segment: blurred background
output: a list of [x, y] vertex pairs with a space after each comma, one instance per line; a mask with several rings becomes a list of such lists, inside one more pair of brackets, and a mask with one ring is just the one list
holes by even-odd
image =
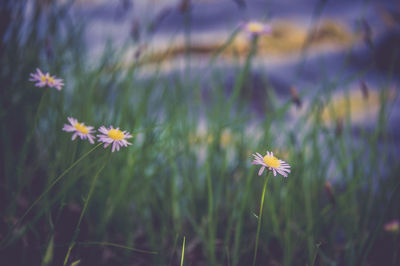
[[[292, 171], [288, 178], [271, 176], [267, 187], [256, 265], [400, 265], [400, 174], [400, 108], [398, 95], [400, 76], [400, 4], [395, 1], [289, 0], [272, 1], [260, 0], [8, 0], [0, 2], [0, 148], [0, 259], [8, 265], [235, 265], [252, 265], [262, 185], [266, 176], [257, 176], [258, 167], [251, 165], [252, 153], [271, 151], [279, 158], [289, 163]], [[71, 136], [61, 130], [69, 116], [95, 127], [113, 125], [132, 133], [132, 145], [114, 153], [81, 140], [71, 141]], [[63, 79], [65, 84], [61, 92], [49, 88], [37, 88], [28, 78], [37, 68]], [[251, 20], [271, 26], [271, 33], [254, 37], [243, 30], [243, 25]], [[98, 176], [87, 210], [83, 207], [97, 172]]]

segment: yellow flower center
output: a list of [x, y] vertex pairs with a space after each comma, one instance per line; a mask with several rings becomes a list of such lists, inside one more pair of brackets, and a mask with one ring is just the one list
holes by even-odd
[[263, 157], [264, 163], [268, 165], [270, 167], [274, 168], [278, 168], [280, 166], [280, 162], [276, 157], [269, 155], [267, 155]]
[[52, 77], [48, 77], [48, 83], [53, 84], [55, 82], [53, 78]]
[[76, 123], [74, 126], [76, 130], [84, 134], [88, 134], [89, 131], [87, 127], [84, 125], [80, 123]]
[[46, 76], [42, 75], [41, 77], [40, 75], [40, 79], [42, 82], [46, 82]]
[[260, 23], [251, 22], [249, 23], [248, 23], [247, 27], [248, 31], [252, 32], [253, 33], [257, 33], [262, 31], [263, 29], [263, 25]]
[[111, 139], [116, 140], [123, 140], [124, 138], [124, 134], [121, 130], [117, 129], [111, 129], [110, 131], [109, 129], [108, 135]]

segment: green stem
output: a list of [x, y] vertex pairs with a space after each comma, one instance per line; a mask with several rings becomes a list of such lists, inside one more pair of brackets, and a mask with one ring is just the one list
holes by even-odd
[[144, 250], [119, 244], [108, 242], [92, 241], [88, 241], [86, 242], [76, 242], [77, 245], [93, 245], [108, 246], [120, 248], [136, 252], [147, 254], [152, 254], [154, 255], [159, 253], [156, 251]]
[[73, 238], [69, 245], [67, 253], [64, 260], [64, 266], [67, 264], [70, 253], [72, 249], [75, 244], [75, 241], [77, 237], [79, 230], [80, 225], [87, 208], [89, 202], [94, 190], [94, 187], [101, 171], [103, 170], [109, 158], [108, 154], [106, 161], [99, 169], [96, 173], [93, 179], [87, 196], [85, 200], [84, 205], [82, 210], [74, 233]]
[[[69, 167], [52, 182], [46, 189], [31, 205], [12, 227], [10, 231], [9, 230], [9, 234], [19, 225], [26, 216], [39, 201], [57, 184], [69, 171], [81, 161], [85, 158], [97, 148], [101, 145], [103, 144], [101, 143], [97, 145], [82, 156]], [[0, 243], [0, 247], [2, 247], [8, 237], [5, 237], [3, 241]]]
[[180, 266], [183, 266], [184, 257], [185, 243], [185, 237], [184, 235], [182, 248], [181, 261]]
[[263, 207], [266, 190], [269, 174], [269, 170], [268, 172], [264, 182], [263, 190], [261, 198], [261, 203], [259, 212], [257, 229], [255, 245], [254, 255], [253, 259], [253, 263], [252, 265], [254, 266], [256, 262], [256, 258], [257, 254], [259, 237], [261, 226], [262, 215], [263, 211]]
[[207, 176], [208, 196], [208, 209], [209, 229], [209, 243], [210, 253], [212, 264], [215, 264], [215, 245], [214, 236], [215, 238], [214, 232], [213, 205], [213, 193], [212, 186], [211, 175], [209, 167], [207, 167]]

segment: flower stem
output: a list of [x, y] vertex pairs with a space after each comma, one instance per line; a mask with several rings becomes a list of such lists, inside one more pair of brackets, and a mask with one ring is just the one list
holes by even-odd
[[180, 266], [183, 266], [184, 257], [185, 245], [185, 237], [184, 235], [182, 247], [181, 261]]
[[[81, 161], [85, 158], [97, 148], [101, 145], [103, 144], [101, 143], [100, 143], [94, 147], [82, 156], [77, 160], [69, 167], [60, 174], [46, 189], [30, 206], [21, 217], [17, 221], [12, 227], [10, 231], [9, 232], [10, 235], [14, 229], [19, 225], [26, 216], [39, 201], [57, 184], [69, 171]], [[3, 247], [3, 244], [7, 241], [8, 237], [5, 237], [1, 243], [0, 242], [0, 247]]]
[[254, 252], [253, 263], [252, 265], [254, 266], [256, 262], [256, 258], [257, 254], [259, 237], [261, 226], [262, 215], [263, 211], [263, 207], [266, 190], [269, 174], [269, 170], [268, 172], [264, 182], [263, 190], [261, 198], [261, 203], [259, 212], [257, 230], [255, 244], [255, 248]]
[[100, 167], [93, 178], [88, 194], [85, 200], [84, 205], [79, 218], [72, 240], [69, 245], [67, 253], [64, 260], [64, 266], [67, 264], [70, 253], [72, 249], [75, 244], [75, 241], [79, 232], [80, 225], [87, 208], [88, 204], [93, 193], [96, 182], [100, 173], [104, 168], [109, 158], [110, 152], [107, 156], [106, 162]]

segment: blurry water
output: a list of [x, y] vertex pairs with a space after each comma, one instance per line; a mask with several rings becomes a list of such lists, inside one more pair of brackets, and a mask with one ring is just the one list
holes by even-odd
[[[168, 47], [172, 39], [184, 38], [185, 27], [190, 30], [192, 43], [203, 39], [207, 42], [216, 40], [220, 42], [226, 39], [241, 21], [251, 20], [272, 21], [285, 20], [307, 29], [327, 19], [333, 20], [343, 25], [355, 36], [370, 35], [371, 44], [361, 39], [350, 48], [344, 47], [320, 52], [306, 56], [300, 55], [288, 58], [278, 58], [258, 57], [254, 63], [254, 73], [267, 73], [269, 81], [282, 98], [289, 97], [289, 88], [294, 84], [301, 93], [303, 89], [317, 91], [339, 84], [338, 89], [359, 88], [360, 78], [364, 81], [372, 91], [385, 87], [397, 88], [399, 83], [399, 71], [392, 73], [390, 81], [388, 78], [393, 60], [400, 59], [400, 44], [399, 31], [400, 23], [395, 21], [400, 11], [400, 6], [391, 0], [374, 1], [356, 0], [352, 1], [344, 0], [327, 1], [315, 0], [198, 0], [187, 1], [176, 0], [138, 0], [102, 1], [79, 0], [73, 10], [73, 14], [87, 21], [86, 37], [91, 54], [95, 58], [102, 52], [108, 39], [116, 48], [130, 41], [132, 46], [150, 42], [152, 49]], [[391, 124], [395, 133], [399, 132], [400, 111], [397, 103], [391, 115]], [[169, 65], [169, 71], [183, 67], [182, 63]], [[200, 60], [191, 64], [192, 68], [204, 68]], [[139, 40], [136, 44], [132, 39], [134, 29]], [[391, 16], [395, 26], [389, 24]], [[185, 2], [190, 2], [190, 6], [185, 6]], [[227, 73], [231, 69], [227, 64]]]
[[[361, 18], [365, 19], [373, 29], [380, 30], [382, 27], [382, 20], [379, 15], [379, 9], [391, 10], [396, 8], [394, 1], [388, 0], [376, 1], [356, 0], [352, 1], [344, 0], [329, 1], [313, 0], [276, 0], [272, 1], [260, 0], [190, 0], [190, 28], [193, 34], [200, 32], [225, 31], [230, 31], [242, 21], [247, 20], [258, 20], [267, 21], [277, 19], [287, 19], [309, 26], [318, 15], [318, 19], [331, 18], [338, 19], [352, 28], [356, 28]], [[99, 45], [110, 36], [116, 43], [128, 37], [134, 21], [138, 22], [141, 27], [146, 28], [158, 18], [161, 22], [155, 34], [164, 35], [183, 31], [185, 22], [185, 15], [182, 9], [184, 0], [126, 0], [112, 1], [98, 0], [94, 1], [88, 0], [79, 0], [75, 6], [74, 13], [81, 18], [86, 18], [89, 24], [88, 36], [94, 46]]]

